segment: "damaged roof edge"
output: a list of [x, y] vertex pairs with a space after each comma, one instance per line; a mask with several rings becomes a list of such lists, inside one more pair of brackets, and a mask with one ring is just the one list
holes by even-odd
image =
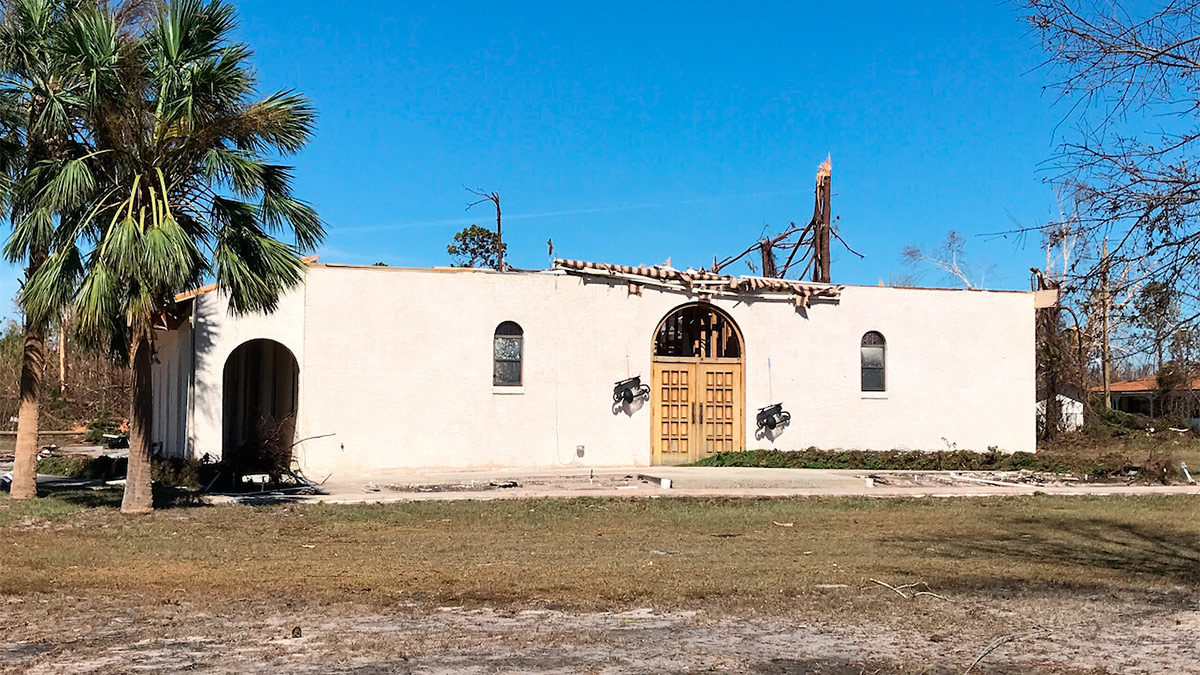
[[811, 300], [836, 300], [844, 287], [838, 285], [806, 282], [794, 280], [760, 277], [735, 277], [702, 270], [689, 269], [682, 271], [667, 266], [637, 267], [623, 265], [562, 259], [555, 259], [555, 268], [570, 273], [622, 279], [636, 283], [644, 279], [695, 292], [726, 293], [785, 293], [793, 296], [798, 307], [806, 307]]
[[[220, 284], [214, 283], [204, 285], [197, 288], [179, 293], [174, 298], [174, 302], [178, 303], [193, 299], [199, 296], [207, 294], [217, 290]], [[311, 267], [321, 265], [318, 261], [319, 255], [301, 257], [302, 262]]]
[[[826, 283], [755, 276], [735, 276], [718, 274], [705, 270], [678, 270], [665, 265], [633, 266], [566, 259], [555, 259], [553, 268], [541, 270], [511, 269], [503, 274], [529, 274], [563, 273], [623, 279], [637, 282], [638, 278], [670, 285], [678, 284], [691, 290], [712, 290], [716, 292], [734, 293], [775, 292], [795, 295], [798, 299], [835, 300], [845, 288], [887, 288], [900, 290], [1024, 294], [1034, 295], [1037, 307], [1050, 306], [1057, 298], [1046, 292], [999, 289], [975, 289], [915, 286], [882, 286]], [[321, 263], [315, 255], [302, 259], [308, 266], [341, 269], [383, 270], [446, 273], [501, 274], [495, 269], [445, 266], [422, 267]], [[175, 302], [184, 302], [217, 290], [219, 284], [213, 283], [175, 295]]]

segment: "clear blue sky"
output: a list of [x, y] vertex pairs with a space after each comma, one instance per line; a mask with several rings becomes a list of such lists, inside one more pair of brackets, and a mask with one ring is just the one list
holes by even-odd
[[[465, 224], [493, 225], [491, 212], [481, 207], [468, 213], [465, 186], [482, 186], [502, 194], [510, 262], [521, 267], [546, 267], [546, 239], [553, 238], [557, 256], [635, 264], [671, 261], [677, 267], [706, 265], [751, 243], [767, 224], [776, 227], [811, 216], [813, 172], [828, 152], [833, 159], [833, 210], [844, 238], [867, 256], [862, 262], [834, 248], [833, 277], [843, 283], [874, 284], [904, 270], [898, 253], [906, 243], [936, 244], [950, 228], [966, 234], [970, 259], [996, 265], [985, 285], [1002, 288], [1028, 288], [1028, 266], [1045, 263], [1038, 243], [975, 236], [1045, 221], [1058, 213], [1043, 164], [1054, 153], [1056, 126], [1065, 113], [1047, 93], [1036, 40], [1012, 3], [659, 3], [467, 3], [432, 7], [388, 2], [240, 1], [241, 35], [254, 49], [262, 90], [293, 87], [312, 97], [321, 115], [315, 141], [295, 160], [299, 196], [315, 203], [330, 228], [321, 261], [422, 266], [447, 264], [446, 243]], [[0, 290], [12, 298], [18, 274], [10, 268]], [[934, 286], [947, 280], [930, 273], [921, 281]]]

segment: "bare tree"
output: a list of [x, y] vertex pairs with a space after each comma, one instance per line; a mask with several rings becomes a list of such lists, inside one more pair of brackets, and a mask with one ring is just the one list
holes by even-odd
[[1103, 238], [1110, 242], [1108, 253], [1077, 258], [1066, 283], [1075, 289], [1091, 287], [1111, 270], [1126, 270], [1109, 281], [1109, 293], [1130, 298], [1149, 282], [1169, 283], [1177, 290], [1182, 308], [1177, 325], [1194, 323], [1200, 316], [1200, 171], [1194, 159], [1200, 146], [1200, 2], [1160, 2], [1155, 6], [1127, 6], [1118, 0], [1025, 0], [1028, 19], [1047, 54], [1045, 68], [1054, 78], [1048, 87], [1070, 106], [1067, 115], [1076, 128], [1057, 156], [1055, 181], [1062, 195], [1077, 205], [1077, 219], [1047, 224], [1046, 231], [1080, 237], [1098, 251]]
[[1081, 325], [1078, 315], [1070, 305], [1064, 303], [1063, 284], [1073, 256], [1076, 239], [1069, 236], [1047, 237], [1045, 268], [1031, 268], [1034, 290], [1054, 290], [1058, 299], [1052, 304], [1037, 310], [1035, 319], [1036, 387], [1041, 413], [1038, 423], [1039, 438], [1049, 441], [1057, 437], [1065, 429], [1061, 396], [1082, 397], [1087, 388], [1087, 369], [1088, 355], [1096, 343], [1089, 331], [1087, 324]]
[[1166, 283], [1153, 281], [1142, 286], [1134, 302], [1134, 306], [1137, 311], [1136, 323], [1142, 330], [1145, 339], [1153, 354], [1156, 371], [1161, 371], [1166, 361], [1165, 355], [1172, 337], [1183, 329], [1177, 326], [1179, 309], [1174, 288]]
[[495, 249], [497, 263], [495, 268], [502, 272], [506, 269], [504, 258], [505, 248], [502, 236], [500, 195], [496, 191], [489, 192], [481, 188], [464, 188], [470, 193], [481, 198], [468, 204], [466, 208], [468, 210], [475, 206], [489, 201], [494, 204], [496, 214]]
[[928, 267], [939, 271], [968, 289], [977, 289], [982, 286], [989, 266], [984, 266], [977, 272], [967, 264], [965, 251], [966, 239], [955, 230], [950, 230], [939, 246], [933, 249], [923, 249], [916, 245], [905, 246], [901, 252], [901, 257], [906, 263], [914, 268]]

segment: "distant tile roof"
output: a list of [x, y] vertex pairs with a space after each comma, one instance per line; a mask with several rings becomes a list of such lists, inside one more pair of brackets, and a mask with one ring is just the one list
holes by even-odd
[[[1159, 389], [1157, 376], [1149, 376], [1138, 379], [1114, 382], [1110, 384], [1110, 391], [1114, 392], [1123, 393], [1153, 392]], [[1194, 378], [1187, 389], [1194, 390], [1200, 390], [1200, 378]], [[1102, 386], [1092, 387], [1092, 392], [1100, 392], [1104, 390]]]

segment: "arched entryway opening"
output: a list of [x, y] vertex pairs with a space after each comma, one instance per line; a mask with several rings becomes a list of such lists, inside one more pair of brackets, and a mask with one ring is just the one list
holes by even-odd
[[717, 453], [744, 450], [744, 345], [741, 333], [736, 324], [726, 313], [710, 304], [701, 302], [684, 305], [673, 310], [662, 320], [655, 331], [653, 347], [651, 397], [652, 413], [652, 464], [678, 464], [692, 462]]
[[289, 468], [294, 437], [298, 395], [298, 362], [288, 348], [273, 340], [255, 339], [238, 346], [230, 355], [224, 367], [223, 386], [223, 459], [230, 464], [234, 474], [263, 473], [278, 475]]

